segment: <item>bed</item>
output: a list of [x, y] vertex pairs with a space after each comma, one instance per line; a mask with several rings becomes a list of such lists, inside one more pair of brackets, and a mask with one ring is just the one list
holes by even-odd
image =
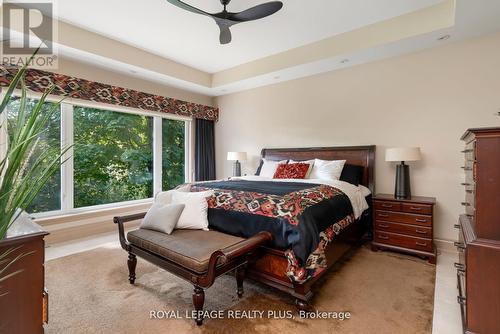
[[295, 298], [296, 304], [300, 309], [309, 309], [309, 304], [313, 294], [311, 289], [335, 262], [361, 241], [367, 233], [371, 224], [371, 211], [369, 198], [363, 198], [374, 191], [374, 162], [375, 146], [353, 146], [349, 147], [262, 149], [261, 157], [270, 160], [287, 160], [302, 161], [316, 158], [326, 160], [346, 160], [346, 164], [363, 169], [360, 184], [369, 190], [361, 199], [356, 189], [362, 188], [343, 182], [311, 180], [269, 180], [253, 176], [233, 178], [229, 181], [218, 181], [198, 183], [191, 186], [191, 191], [203, 191], [211, 189], [216, 193], [209, 200], [209, 221], [211, 229], [243, 237], [249, 237], [260, 231], [269, 231], [275, 236], [272, 245], [260, 248], [258, 256], [248, 264], [246, 276], [250, 278], [288, 293]]

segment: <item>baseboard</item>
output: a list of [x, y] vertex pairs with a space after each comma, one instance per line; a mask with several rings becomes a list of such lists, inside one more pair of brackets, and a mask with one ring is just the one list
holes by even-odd
[[[122, 208], [115, 208], [111, 210], [104, 210], [78, 214], [74, 215], [60, 216], [54, 219], [50, 218], [36, 219], [35, 221], [45, 230], [50, 233], [45, 238], [46, 246], [73, 241], [74, 240], [86, 238], [106, 233], [117, 232], [117, 227], [113, 222], [114, 216], [121, 216], [139, 213], [147, 211], [151, 204], [141, 204], [134, 206], [129, 206]], [[138, 226], [139, 221], [127, 223], [127, 228]]]
[[457, 249], [454, 244], [454, 241], [441, 239], [434, 239], [434, 242], [439, 252], [456, 253], [458, 253]]

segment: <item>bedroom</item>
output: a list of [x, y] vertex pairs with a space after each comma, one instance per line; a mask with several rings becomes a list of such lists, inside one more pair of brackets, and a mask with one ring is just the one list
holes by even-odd
[[67, 333], [246, 332], [439, 333], [500, 333], [500, 272], [499, 172], [500, 146], [500, 4], [493, 0], [295, 1], [247, 1], [153, 0], [141, 1], [2, 1], [2, 106], [0, 115], [1, 207], [0, 276], [0, 333]]

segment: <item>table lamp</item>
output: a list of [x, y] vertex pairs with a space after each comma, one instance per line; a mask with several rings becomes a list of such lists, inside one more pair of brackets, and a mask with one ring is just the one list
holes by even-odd
[[417, 161], [421, 159], [420, 147], [412, 147], [410, 148], [390, 148], [386, 149], [385, 160], [388, 161], [399, 161], [402, 163], [397, 165], [396, 173], [395, 188], [395, 192], [394, 196], [398, 199], [410, 199], [411, 197], [410, 181], [409, 166], [405, 164], [405, 161]]
[[233, 165], [233, 176], [241, 176], [241, 166], [240, 161], [243, 161], [247, 159], [247, 153], [245, 152], [228, 152], [227, 155], [227, 160], [230, 161], [235, 161]]

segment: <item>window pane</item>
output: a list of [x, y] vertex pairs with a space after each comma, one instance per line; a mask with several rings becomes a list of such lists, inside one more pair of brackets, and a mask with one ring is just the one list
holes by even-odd
[[171, 189], [185, 182], [185, 121], [180, 121], [167, 119], [163, 119], [162, 124], [162, 173], [162, 189], [167, 190]]
[[[61, 142], [60, 135], [60, 110], [53, 113], [51, 118], [48, 123], [47, 128], [39, 137], [34, 150], [30, 153], [31, 155], [29, 160], [32, 164], [38, 158], [41, 152], [49, 151], [51, 154], [45, 162], [48, 163], [54, 159], [59, 155]], [[56, 210], [60, 210], [61, 206], [60, 199], [61, 188], [60, 177], [60, 169], [49, 179], [38, 195], [27, 209], [28, 213], [36, 213]], [[8, 124], [8, 131], [10, 137], [15, 128], [20, 106], [20, 102], [19, 98], [13, 98], [7, 106]], [[29, 115], [37, 103], [36, 99], [28, 99], [26, 106], [26, 118]], [[45, 102], [42, 108], [42, 113], [47, 112], [58, 106], [55, 103]]]
[[80, 207], [140, 199], [151, 198], [153, 194], [153, 186], [152, 117], [142, 116], [83, 107], [74, 106], [74, 204], [76, 208]]

